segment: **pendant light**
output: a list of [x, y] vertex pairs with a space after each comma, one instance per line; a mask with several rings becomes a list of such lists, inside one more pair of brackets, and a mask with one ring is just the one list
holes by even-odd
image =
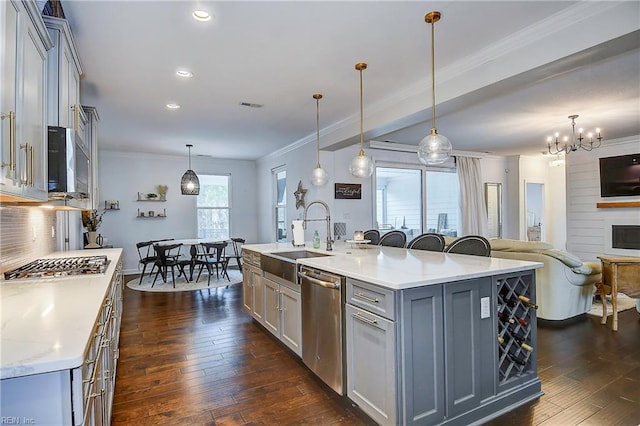
[[181, 193], [184, 195], [199, 195], [200, 186], [198, 177], [195, 172], [191, 169], [191, 165], [190, 152], [193, 145], [187, 144], [186, 146], [189, 150], [189, 168], [183, 175], [181, 179]]
[[354, 68], [360, 72], [360, 114], [361, 118], [360, 123], [360, 153], [350, 162], [349, 170], [352, 175], [359, 178], [367, 178], [371, 176], [373, 172], [373, 162], [371, 158], [365, 154], [363, 146], [364, 146], [363, 121], [363, 92], [362, 73], [367, 67], [367, 63], [357, 63]]
[[436, 123], [435, 79], [435, 22], [440, 21], [441, 13], [437, 11], [431, 11], [425, 15], [425, 22], [431, 25], [431, 32], [432, 44], [431, 49], [432, 71], [432, 126], [430, 134], [421, 140], [418, 146], [418, 156], [421, 162], [427, 165], [432, 165], [441, 164], [445, 162], [450, 158], [452, 147], [450, 140], [437, 132]]
[[313, 95], [313, 97], [316, 101], [317, 135], [317, 142], [316, 146], [317, 160], [316, 168], [312, 171], [311, 181], [312, 185], [317, 186], [322, 186], [326, 184], [328, 180], [328, 175], [325, 170], [321, 168], [320, 161], [320, 136], [319, 113], [319, 101], [324, 96], [318, 93]]

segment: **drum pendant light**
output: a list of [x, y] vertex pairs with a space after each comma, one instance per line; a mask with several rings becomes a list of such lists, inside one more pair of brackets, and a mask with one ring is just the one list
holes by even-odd
[[324, 96], [318, 93], [313, 95], [313, 97], [316, 101], [317, 137], [316, 149], [317, 157], [317, 161], [316, 168], [312, 171], [311, 181], [312, 185], [317, 186], [322, 186], [326, 184], [328, 180], [328, 175], [325, 170], [321, 168], [320, 161], [320, 136], [319, 113], [319, 101]]
[[199, 195], [200, 186], [198, 177], [195, 172], [191, 169], [191, 165], [190, 152], [193, 145], [187, 144], [189, 151], [189, 168], [183, 175], [181, 179], [181, 193], [184, 195]]
[[373, 172], [373, 162], [371, 158], [365, 154], [364, 148], [363, 119], [363, 92], [362, 73], [367, 67], [367, 63], [357, 63], [354, 68], [359, 71], [360, 75], [360, 114], [361, 118], [360, 123], [360, 153], [350, 162], [349, 170], [352, 175], [359, 178], [367, 178], [371, 176]]
[[441, 164], [445, 162], [450, 158], [452, 147], [450, 140], [437, 132], [436, 123], [435, 79], [435, 22], [440, 21], [441, 13], [437, 11], [431, 11], [425, 15], [425, 22], [431, 25], [431, 33], [432, 43], [431, 47], [432, 77], [432, 126], [430, 134], [421, 140], [418, 146], [418, 156], [420, 161], [426, 165], [432, 165]]

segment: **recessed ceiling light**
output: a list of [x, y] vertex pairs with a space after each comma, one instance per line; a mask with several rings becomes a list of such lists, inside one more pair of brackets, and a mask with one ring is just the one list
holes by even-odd
[[204, 22], [211, 20], [212, 16], [207, 12], [203, 10], [195, 10], [192, 14], [192, 15], [196, 20]]
[[169, 103], [165, 105], [169, 109], [177, 109], [181, 108], [181, 105], [174, 103]]
[[193, 77], [193, 73], [187, 70], [178, 70], [177, 72], [176, 70], [176, 75], [183, 78], [189, 78]]

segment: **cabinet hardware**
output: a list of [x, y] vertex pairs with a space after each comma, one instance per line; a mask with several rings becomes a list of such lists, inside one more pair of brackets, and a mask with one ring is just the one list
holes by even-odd
[[366, 301], [372, 303], [379, 303], [379, 299], [375, 298], [372, 298], [361, 293], [355, 293], [354, 296], [354, 298], [358, 298]]
[[377, 324], [377, 320], [373, 319], [373, 320], [362, 316], [358, 313], [353, 313], [352, 316], [353, 317], [356, 319], [368, 324], [372, 325], [376, 325]]
[[20, 150], [24, 149], [25, 155], [25, 169], [24, 174], [20, 176], [20, 184], [24, 185], [28, 185], [29, 178], [28, 167], [29, 163], [28, 154], [28, 146], [30, 146], [26, 143], [20, 145]]
[[34, 162], [33, 145], [27, 143], [27, 150], [29, 158], [28, 177], [27, 179], [28, 181], [27, 185], [33, 187], [34, 185], [34, 177], [35, 171]]
[[16, 163], [15, 142], [15, 111], [11, 111], [8, 113], [0, 113], [0, 119], [9, 118], [9, 163], [2, 163], [1, 167], [9, 166], [9, 174], [11, 178], [15, 178]]

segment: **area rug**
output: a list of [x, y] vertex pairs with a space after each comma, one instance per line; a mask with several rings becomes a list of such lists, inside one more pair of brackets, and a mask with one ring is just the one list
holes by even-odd
[[[636, 299], [631, 298], [622, 293], [618, 293], [617, 300], [617, 311], [620, 312], [636, 307]], [[592, 307], [588, 314], [591, 315], [602, 317], [602, 302], [598, 299], [593, 301]], [[613, 308], [610, 296], [606, 296], [607, 306], [607, 315], [610, 316], [613, 312]]]
[[[190, 282], [185, 281], [184, 276], [176, 277], [174, 289], [170, 271], [168, 275], [167, 282], [163, 282], [162, 277], [158, 276], [155, 285], [151, 287], [156, 273], [150, 276], [146, 275], [139, 286], [139, 277], [130, 280], [126, 283], [127, 287], [133, 290], [151, 292], [173, 292], [188, 291], [203, 290], [229, 286], [238, 284], [242, 282], [242, 273], [237, 270], [228, 270], [230, 281], [221, 275], [219, 279], [214, 274], [211, 278], [209, 287], [207, 284], [208, 276], [204, 271], [196, 283], [197, 274], [194, 275], [194, 280]], [[176, 270], [176, 275], [179, 273]]]

